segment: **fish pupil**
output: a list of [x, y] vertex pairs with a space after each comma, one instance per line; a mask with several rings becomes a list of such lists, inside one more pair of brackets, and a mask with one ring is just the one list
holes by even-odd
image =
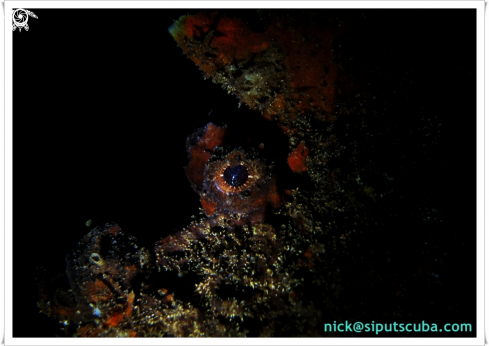
[[224, 172], [224, 179], [228, 185], [235, 187], [238, 187], [244, 185], [248, 179], [248, 171], [245, 166], [244, 166], [240, 164], [232, 167], [231, 166], [227, 167]]

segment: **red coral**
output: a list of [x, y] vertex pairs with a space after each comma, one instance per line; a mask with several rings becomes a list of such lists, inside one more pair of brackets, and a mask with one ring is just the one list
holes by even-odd
[[259, 110], [266, 119], [275, 120], [288, 136], [294, 133], [298, 130], [290, 125], [303, 113], [315, 113], [317, 120], [335, 120], [334, 106], [339, 95], [348, 93], [353, 87], [352, 81], [342, 66], [342, 53], [339, 45], [335, 45], [339, 38], [347, 32], [347, 25], [326, 13], [306, 24], [286, 15], [271, 15], [264, 33], [256, 33], [250, 30], [243, 20], [213, 13], [202, 13], [192, 16], [183, 16], [170, 28], [170, 32], [184, 52], [216, 83], [222, 84], [227, 91], [233, 93], [244, 103], [254, 109]]
[[301, 142], [298, 147], [289, 154], [287, 161], [289, 166], [294, 173], [300, 173], [298, 174], [305, 172], [307, 169], [305, 162], [306, 164], [306, 158], [309, 154], [309, 150], [305, 147], [305, 143]]
[[116, 326], [123, 320], [124, 316], [122, 313], [116, 313], [108, 318], [105, 322], [106, 326], [109, 327], [114, 327]]
[[[173, 37], [195, 63], [209, 76], [213, 76], [220, 67], [231, 64], [235, 60], [244, 60], [249, 59], [252, 55], [268, 48], [270, 37], [268, 33], [261, 34], [252, 32], [242, 20], [224, 17], [217, 17], [217, 13], [207, 13], [203, 12], [196, 15], [190, 16], [183, 16], [170, 27], [169, 30]], [[195, 46], [194, 41], [200, 42], [203, 44]], [[209, 53], [213, 55], [211, 59]]]

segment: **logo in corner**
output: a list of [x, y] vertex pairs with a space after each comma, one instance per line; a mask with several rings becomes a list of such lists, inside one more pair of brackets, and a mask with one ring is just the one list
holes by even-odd
[[18, 27], [20, 33], [20, 31], [24, 28], [27, 32], [29, 29], [29, 27], [27, 23], [28, 22], [28, 18], [29, 16], [37, 19], [38, 17], [31, 11], [23, 9], [17, 9], [12, 12], [13, 27], [13, 31], [15, 31]]

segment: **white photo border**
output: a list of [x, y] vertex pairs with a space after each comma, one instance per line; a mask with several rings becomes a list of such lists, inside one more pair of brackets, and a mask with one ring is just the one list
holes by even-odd
[[[163, 343], [175, 345], [225, 345], [229, 344], [246, 345], [253, 343], [276, 345], [322, 345], [327, 344], [348, 345], [481, 345], [485, 343], [484, 313], [483, 306], [485, 306], [484, 293], [484, 215], [485, 208], [484, 199], [485, 187], [484, 183], [485, 153], [484, 149], [489, 149], [489, 143], [485, 143], [484, 128], [484, 81], [485, 5], [485, 1], [259, 1], [140, 1], [4, 1], [4, 55], [4, 121], [0, 123], [3, 128], [4, 140], [0, 142], [3, 147], [0, 152], [3, 156], [0, 160], [4, 165], [2, 172], [4, 180], [4, 198], [1, 203], [0, 208], [4, 222], [4, 247], [2, 285], [4, 292], [5, 313], [2, 314], [4, 330], [4, 341], [6, 345], [85, 345], [89, 344], [106, 345], [159, 345]], [[234, 338], [182, 339], [146, 339], [140, 338], [112, 339], [22, 338], [13, 338], [13, 322], [11, 318], [13, 311], [12, 294], [12, 280], [13, 276], [12, 261], [13, 236], [12, 145], [13, 122], [12, 107], [12, 33], [11, 13], [14, 8], [41, 8], [45, 9], [70, 8], [84, 9], [119, 8], [133, 9], [142, 8], [168, 9], [175, 8], [183, 9], [230, 8], [332, 8], [398, 9], [431, 8], [435, 9], [450, 8], [471, 8], [477, 10], [477, 168], [477, 338], [300, 338], [274, 338], [254, 340]]]

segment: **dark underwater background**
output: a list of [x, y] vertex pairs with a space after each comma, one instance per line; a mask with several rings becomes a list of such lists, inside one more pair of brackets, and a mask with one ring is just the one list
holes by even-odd
[[[187, 180], [183, 168], [187, 164], [186, 137], [207, 123], [227, 124], [241, 135], [263, 143], [275, 161], [284, 164], [288, 154], [287, 139], [276, 127], [245, 106], [237, 107], [239, 100], [208, 80], [204, 80], [200, 71], [182, 52], [166, 29], [182, 15], [200, 11], [183, 9], [171, 10], [61, 10], [32, 8], [38, 19], [29, 19], [30, 31], [13, 32], [13, 283], [13, 314], [14, 337], [51, 337], [59, 334], [59, 322], [38, 313], [36, 280], [42, 266], [53, 275], [65, 269], [65, 256], [90, 229], [84, 224], [92, 218], [92, 227], [116, 221], [126, 233], [137, 237], [141, 246], [152, 249], [156, 241], [185, 227], [199, 211], [199, 199]], [[369, 238], [373, 225], [366, 227], [361, 243], [353, 245], [350, 267], [370, 268], [375, 275], [404, 278], [411, 297], [405, 298], [420, 309], [413, 319], [422, 318], [429, 323], [473, 323], [475, 337], [476, 304], [476, 10], [338, 10], [339, 15], [349, 18], [355, 33], [345, 44], [359, 63], [358, 74], [373, 81], [367, 90], [382, 100], [373, 119], [366, 117], [371, 135], [365, 143], [389, 193], [385, 211], [375, 210], [380, 223]], [[261, 22], [257, 10], [232, 10], [228, 14], [244, 18], [254, 30], [260, 30]], [[365, 285], [353, 305], [379, 297], [379, 292]], [[432, 286], [420, 281], [415, 271], [430, 271], [439, 284]], [[381, 265], [383, 253], [397, 253], [397, 265]], [[426, 267], [412, 269], [411, 263], [426, 263]], [[402, 307], [392, 307], [406, 320]], [[355, 271], [350, 271], [351, 285], [355, 285]]]

